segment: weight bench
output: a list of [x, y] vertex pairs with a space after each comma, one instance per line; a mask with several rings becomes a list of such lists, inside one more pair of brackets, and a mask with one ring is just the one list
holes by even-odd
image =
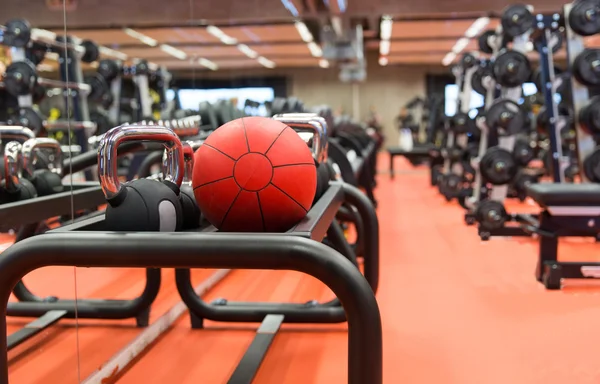
[[392, 148], [387, 148], [390, 158], [390, 175], [391, 179], [394, 179], [394, 160], [396, 156], [400, 156], [404, 157], [408, 160], [414, 165], [417, 165], [429, 159], [429, 152], [431, 147], [427, 145], [413, 147], [412, 151], [406, 151], [398, 147]]
[[593, 237], [598, 239], [600, 231], [600, 184], [574, 184], [540, 183], [527, 186], [527, 195], [540, 205], [542, 209], [537, 227], [532, 231], [539, 235], [540, 241], [538, 261], [536, 268], [536, 278], [548, 289], [561, 289], [561, 279], [579, 279], [600, 278], [600, 263], [588, 262], [564, 262], [558, 261], [558, 237]]

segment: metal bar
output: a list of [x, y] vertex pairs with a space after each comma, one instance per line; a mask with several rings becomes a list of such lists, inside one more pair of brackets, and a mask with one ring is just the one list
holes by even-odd
[[26, 224], [41, 222], [52, 217], [71, 214], [72, 209], [77, 210], [95, 208], [105, 203], [105, 198], [100, 187], [97, 183], [84, 183], [71, 186], [65, 185], [65, 192], [2, 205], [0, 207], [0, 229], [5, 231]]
[[[0, 275], [6, 277], [0, 280], [0, 296], [5, 314], [12, 287], [30, 271], [51, 265], [62, 266], [128, 268], [204, 268], [293, 270], [313, 276], [328, 286], [342, 303], [348, 323], [348, 384], [382, 384], [382, 331], [381, 318], [376, 299], [368, 283], [356, 268], [343, 256], [323, 244], [293, 236], [274, 236], [270, 234], [192, 233], [93, 233], [70, 232], [39, 235], [17, 243], [0, 254]], [[9, 384], [6, 343], [6, 316], [0, 316], [0, 384]]]
[[237, 367], [228, 381], [228, 384], [251, 384], [259, 369], [285, 317], [282, 315], [267, 315], [264, 319], [256, 333], [255, 337], [249, 346]]
[[67, 314], [67, 311], [54, 310], [48, 312], [41, 317], [29, 323], [23, 328], [7, 337], [7, 349], [10, 350], [21, 344], [57, 322]]
[[78, 90], [84, 93], [88, 94], [91, 90], [91, 86], [85, 83], [75, 82], [71, 82], [73, 81], [67, 82], [63, 81], [44, 78], [38, 78], [37, 81], [40, 85], [50, 88], [58, 88]]

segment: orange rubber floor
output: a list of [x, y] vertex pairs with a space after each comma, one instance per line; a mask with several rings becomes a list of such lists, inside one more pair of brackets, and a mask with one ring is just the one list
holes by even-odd
[[[381, 254], [381, 275], [378, 299], [382, 315], [384, 338], [384, 383], [505, 384], [600, 383], [600, 371], [596, 348], [600, 343], [600, 285], [567, 282], [562, 291], [546, 291], [533, 277], [538, 244], [533, 239], [496, 239], [481, 243], [474, 227], [464, 226], [462, 209], [455, 203], [447, 203], [429, 184], [426, 168], [413, 168], [398, 158], [396, 179], [392, 181], [387, 174], [379, 175], [376, 193], [379, 203]], [[219, 324], [207, 322], [205, 330], [190, 330], [189, 316], [185, 315], [118, 377], [107, 379], [101, 383], [151, 384], [156, 383], [225, 383], [254, 335], [255, 324]], [[134, 339], [143, 330], [135, 328], [133, 320], [116, 321], [82, 320], [78, 323], [65, 320], [9, 353], [11, 384], [44, 383], [68, 384], [81, 382]], [[285, 326], [276, 338], [255, 382], [266, 384], [334, 384], [347, 382], [347, 340], [344, 324], [331, 326]], [[33, 273], [24, 280], [37, 295], [73, 297], [76, 285], [78, 297], [130, 298], [141, 292], [143, 272], [136, 270], [88, 269], [47, 268]], [[264, 271], [234, 271], [208, 293], [208, 299], [223, 297], [233, 300], [296, 301], [331, 298], [331, 293], [317, 281], [294, 272]], [[153, 321], [179, 301], [173, 280], [173, 270], [164, 270], [161, 294], [152, 308]], [[560, 245], [561, 259], [597, 260], [598, 246], [592, 242], [575, 239]], [[9, 333], [16, 331], [29, 320], [9, 318]], [[193, 271], [194, 284], [198, 284], [213, 271]], [[516, 210], [536, 210], [530, 203], [509, 205]], [[388, 158], [381, 157], [381, 167], [387, 166]]]

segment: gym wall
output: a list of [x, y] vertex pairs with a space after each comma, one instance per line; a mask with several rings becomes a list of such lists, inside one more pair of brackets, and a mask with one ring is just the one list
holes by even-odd
[[[374, 106], [381, 119], [386, 137], [387, 145], [395, 145], [398, 141], [398, 133], [395, 121], [402, 107], [410, 100], [417, 96], [424, 97], [427, 91], [426, 78], [428, 74], [435, 74], [446, 73], [447, 69], [435, 66], [392, 66], [382, 67], [377, 62], [377, 55], [368, 55], [367, 80], [358, 84], [359, 102], [359, 119], [363, 122], [368, 115], [370, 107]], [[353, 96], [353, 84], [341, 83], [338, 77], [339, 69], [335, 68], [326, 69], [318, 68], [298, 68], [284, 69], [276, 68], [272, 70], [258, 69], [252, 69], [194, 73], [176, 73], [174, 77], [179, 78], [228, 79], [237, 83], [236, 79], [270, 77], [287, 77], [287, 96], [295, 96], [301, 99], [305, 105], [310, 106], [321, 104], [329, 104], [336, 112], [342, 109], [352, 116]]]

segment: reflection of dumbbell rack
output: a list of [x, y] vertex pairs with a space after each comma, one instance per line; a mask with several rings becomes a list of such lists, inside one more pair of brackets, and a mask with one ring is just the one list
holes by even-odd
[[[476, 222], [475, 210], [481, 199], [484, 186], [479, 165], [481, 158], [486, 152], [489, 146], [490, 136], [490, 132], [483, 118], [478, 117], [476, 123], [480, 133], [479, 149], [477, 157], [472, 162], [475, 169], [475, 175], [473, 185], [473, 195], [466, 200], [467, 211], [465, 214], [465, 221], [469, 226]], [[492, 72], [490, 61], [482, 60], [472, 79], [472, 89], [484, 96], [484, 112], [488, 110], [493, 102], [497, 95], [497, 85]], [[492, 57], [496, 56], [502, 45], [502, 28], [499, 26], [496, 31], [488, 31], [484, 32], [479, 40], [480, 50], [485, 53], [489, 53]]]
[[[487, 199], [481, 198], [474, 207], [474, 217], [479, 224], [478, 231], [483, 241], [493, 236], [529, 236], [518, 226], [505, 226], [506, 222], [518, 221], [518, 215], [509, 215], [504, 206], [504, 201], [508, 196], [510, 182], [516, 177], [518, 169], [513, 154], [517, 137], [526, 127], [526, 120], [523, 112], [517, 103], [522, 95], [522, 84], [528, 80], [531, 74], [530, 64], [525, 54], [528, 50], [530, 32], [535, 20], [528, 7], [518, 5], [509, 7], [503, 12], [501, 25], [495, 35], [504, 37], [496, 39], [492, 33], [485, 36], [491, 43], [508, 38], [512, 38], [512, 49], [503, 48], [496, 52], [492, 62], [492, 71], [496, 82], [502, 87], [500, 97], [491, 104], [486, 112], [485, 119], [478, 122], [487, 133], [486, 138], [492, 132], [498, 136], [498, 145], [487, 149], [481, 156], [477, 168], [483, 179], [492, 184]], [[466, 216], [467, 221], [471, 216]]]
[[[133, 65], [126, 65], [121, 61], [109, 59], [100, 60], [97, 71], [110, 85], [110, 91], [112, 95], [112, 102], [108, 109], [109, 115], [109, 119], [114, 126], [124, 122], [122, 115], [123, 109], [127, 104], [131, 109], [134, 115], [130, 118], [137, 121], [152, 119], [152, 100], [150, 95], [149, 80], [150, 64], [145, 60], [135, 60]], [[134, 97], [123, 97], [123, 79], [131, 79], [135, 87]]]
[[460, 65], [454, 67], [453, 72], [455, 76], [458, 92], [456, 114], [447, 122], [446, 131], [447, 131], [445, 148], [442, 148], [441, 155], [444, 159], [441, 178], [439, 183], [440, 191], [445, 198], [449, 201], [455, 198], [460, 198], [465, 197], [465, 190], [463, 190], [465, 183], [465, 167], [463, 163], [463, 155], [467, 152], [468, 137], [467, 133], [471, 133], [474, 129], [472, 120], [468, 114], [470, 108], [471, 90], [471, 79], [477, 68], [476, 64], [478, 60], [471, 54], [467, 53], [462, 57]]
[[[97, 60], [99, 53], [98, 45], [86, 40], [74, 42], [70, 37], [60, 36], [52, 32], [31, 27], [27, 21], [16, 19], [8, 22], [2, 27], [3, 43], [11, 48], [12, 64], [6, 69], [5, 80], [6, 89], [17, 96], [20, 110], [17, 120], [19, 124], [27, 126], [39, 133], [44, 129], [49, 133], [56, 131], [64, 131], [73, 132], [75, 143], [81, 151], [87, 151], [87, 138], [92, 135], [96, 128], [95, 124], [91, 123], [87, 101], [87, 95], [90, 91], [90, 87], [83, 82], [82, 61], [91, 62]], [[32, 95], [36, 86], [41, 86], [64, 89], [65, 104], [67, 111], [67, 121], [55, 122], [46, 122], [39, 112], [33, 108], [33, 100]], [[47, 52], [53, 52], [58, 54], [60, 81], [38, 78], [35, 65], [28, 60], [28, 56], [37, 58], [37, 63]], [[91, 173], [86, 173], [87, 177], [92, 178]]]

